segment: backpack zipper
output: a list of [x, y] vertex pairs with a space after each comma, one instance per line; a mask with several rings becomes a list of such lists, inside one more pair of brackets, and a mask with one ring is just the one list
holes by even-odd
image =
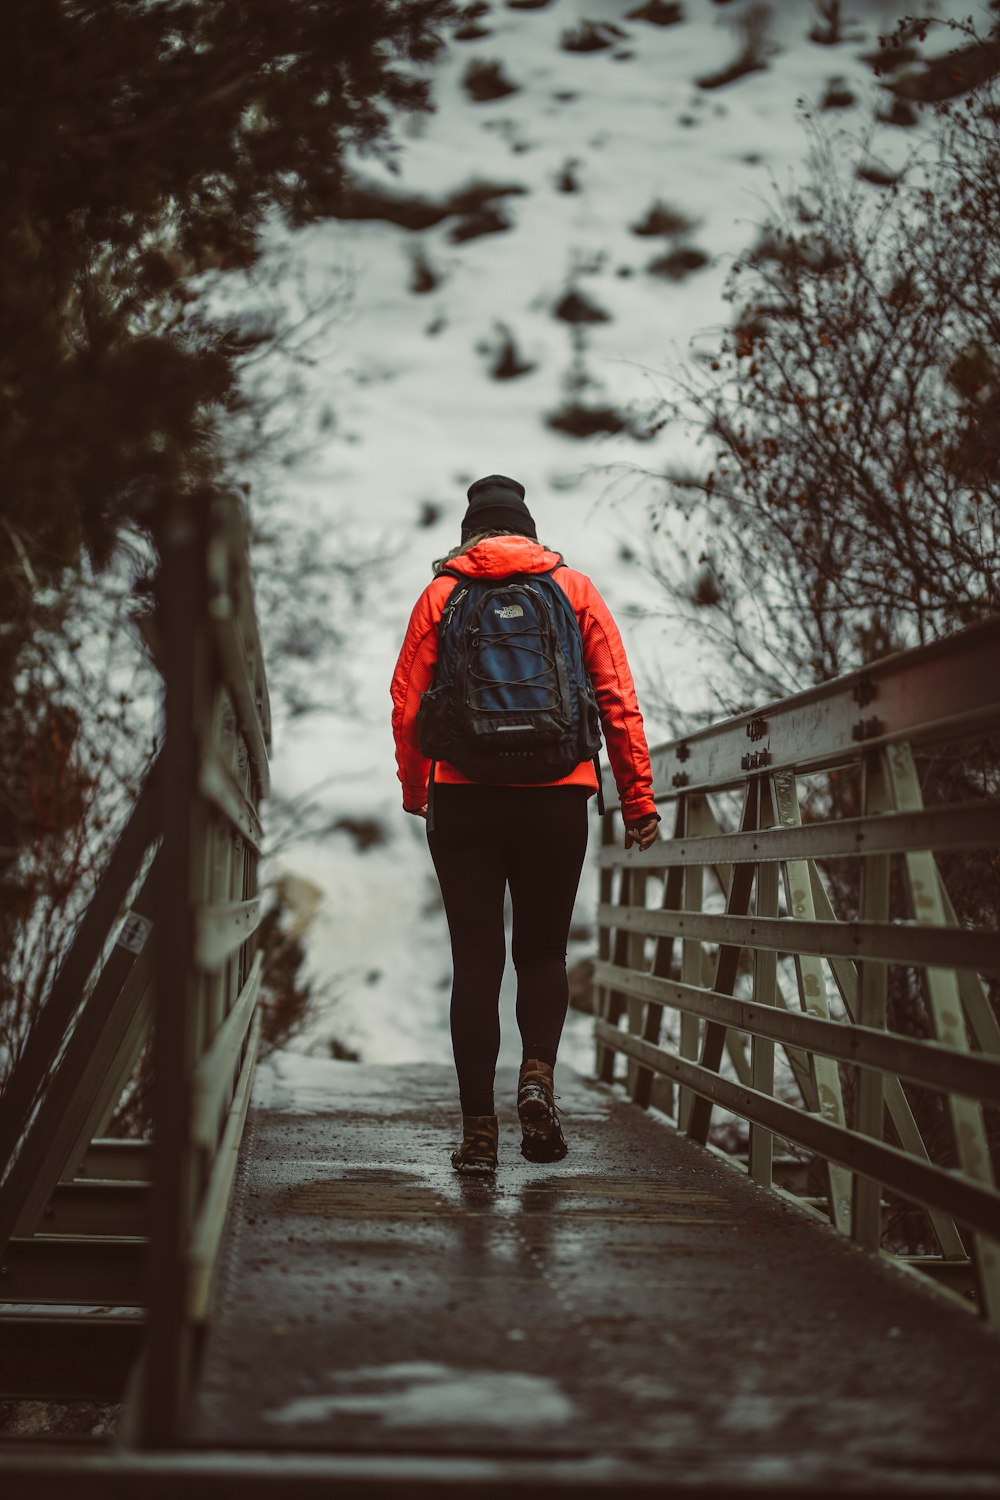
[[448, 600], [443, 613], [441, 622], [443, 626], [448, 624], [458, 605], [468, 592], [468, 588], [464, 587], [452, 593]]

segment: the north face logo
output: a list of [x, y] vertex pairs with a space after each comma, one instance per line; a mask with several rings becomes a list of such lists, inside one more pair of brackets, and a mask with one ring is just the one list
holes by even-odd
[[524, 610], [521, 605], [513, 604], [495, 609], [495, 613], [499, 618], [510, 619], [524, 616]]

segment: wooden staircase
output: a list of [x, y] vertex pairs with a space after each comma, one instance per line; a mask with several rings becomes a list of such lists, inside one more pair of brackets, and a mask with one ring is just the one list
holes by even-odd
[[129, 1374], [141, 1350], [145, 1325], [150, 1147], [141, 1140], [98, 1138], [88, 1148], [75, 1176], [56, 1185], [34, 1234], [11, 1237], [0, 1272], [0, 1399], [117, 1402], [123, 1399]]
[[[269, 707], [250, 578], [248, 522], [239, 497], [225, 494], [177, 502], [161, 527], [158, 606], [147, 635], [164, 680], [165, 730], [160, 751], [0, 1098], [0, 1399], [117, 1402], [127, 1398], [129, 1438], [137, 1445], [161, 1442], [177, 1421], [196, 1360], [245, 1117], [259, 1036], [262, 963], [253, 938], [262, 913], [256, 873], [263, 840], [258, 807], [268, 788]], [[152, 1069], [152, 1140], [108, 1139], [109, 1124], [148, 1044]]]

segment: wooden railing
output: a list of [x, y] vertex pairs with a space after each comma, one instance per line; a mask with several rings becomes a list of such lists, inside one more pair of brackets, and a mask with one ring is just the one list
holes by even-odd
[[[119, 1400], [129, 1370], [127, 1435], [147, 1447], [174, 1440], [194, 1364], [248, 1102], [259, 1029], [256, 1002], [262, 973], [252, 937], [261, 915], [256, 870], [261, 849], [260, 801], [268, 787], [269, 707], [250, 579], [247, 519], [238, 498], [224, 494], [200, 505], [177, 505], [161, 530], [157, 606], [146, 633], [164, 679], [165, 709], [162, 747], [0, 1103], [0, 1140], [6, 1172], [0, 1187], [0, 1248], [5, 1247], [3, 1299], [16, 1310], [0, 1320], [2, 1394]], [[103, 1139], [107, 1124], [152, 1030], [152, 1145]], [[81, 1316], [79, 1307], [92, 1302], [107, 1310]]]
[[162, 755], [162, 900], [157, 928], [157, 1005], [153, 1060], [153, 1186], [150, 1228], [150, 1296], [138, 1439], [149, 1446], [166, 1445], [176, 1438], [193, 1369], [248, 1104], [259, 1031], [260, 955], [254, 953], [253, 935], [262, 917], [256, 872], [261, 851], [260, 800], [268, 794], [269, 705], [250, 577], [247, 524], [243, 507], [226, 497], [196, 521], [179, 511], [163, 543], [160, 606], [167, 728]]
[[[799, 1201], [873, 1252], [885, 1244], [885, 1190], [927, 1210], [915, 1251], [895, 1257], [944, 1281], [969, 1276], [983, 1316], [1000, 1323], [1000, 1201], [993, 1168], [1000, 1137], [1000, 1091], [998, 884], [1000, 729], [1000, 622], [994, 621], [655, 749], [654, 790], [670, 833], [645, 853], [624, 850], [611, 803], [603, 825], [598, 953], [593, 989], [598, 1074], [611, 1082], [618, 1055], [627, 1059], [627, 1086], [636, 1104], [659, 1107], [694, 1140], [707, 1144], [714, 1106], [750, 1124], [746, 1168], [755, 1181], [776, 1189], [774, 1142], [798, 1161]], [[959, 922], [941, 871], [959, 855], [963, 915]], [[940, 789], [964, 781], [961, 799], [938, 800]], [[935, 799], [925, 806], [921, 769]]]

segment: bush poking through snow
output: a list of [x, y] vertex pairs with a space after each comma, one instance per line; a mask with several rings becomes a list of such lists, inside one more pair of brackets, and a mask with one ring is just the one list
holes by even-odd
[[602, 396], [600, 384], [589, 372], [586, 362], [586, 330], [578, 324], [571, 327], [572, 359], [561, 383], [566, 397], [562, 406], [546, 415], [545, 422], [550, 428], [577, 439], [586, 439], [600, 434], [611, 435], [624, 431], [630, 425], [627, 415], [612, 405]]
[[570, 437], [583, 440], [602, 435], [613, 435], [627, 431], [636, 439], [647, 440], [654, 436], [662, 424], [645, 419], [616, 406], [603, 395], [602, 383], [591, 374], [586, 365], [586, 331], [583, 325], [574, 325], [571, 329], [573, 356], [562, 381], [565, 400], [560, 407], [546, 414], [544, 419], [547, 426]]
[[856, 102], [856, 96], [840, 76], [829, 78], [825, 92], [820, 102], [820, 109], [826, 111], [852, 107]]
[[759, 267], [770, 261], [788, 269], [801, 268], [815, 274], [826, 274], [838, 269], [843, 263], [842, 253], [831, 237], [818, 234], [812, 237], [806, 237], [791, 233], [782, 225], [770, 224], [763, 229], [754, 247], [743, 258], [748, 266]]
[[578, 160], [571, 158], [565, 161], [556, 178], [556, 184], [557, 190], [563, 193], [574, 193], [580, 191], [580, 183], [577, 174]]
[[685, 18], [683, 5], [675, 0], [646, 0], [646, 3], [626, 14], [626, 19], [641, 21], [663, 27], [681, 23]]
[[601, 307], [576, 289], [569, 289], [554, 307], [554, 315], [563, 321], [573, 324], [598, 323], [611, 321], [610, 315]]
[[892, 170], [877, 162], [870, 161], [860, 165], [857, 170], [857, 177], [861, 180], [881, 188], [892, 188], [900, 182], [901, 174]]
[[887, 109], [880, 109], [875, 116], [878, 122], [904, 128], [913, 128], [919, 123], [920, 117], [918, 109], [906, 99], [896, 97]]
[[629, 427], [629, 418], [615, 407], [603, 404], [591, 406], [573, 400], [546, 416], [546, 425], [569, 436], [580, 439], [586, 439], [600, 434], [613, 435], [623, 431]]
[[488, 102], [513, 95], [519, 91], [517, 86], [506, 75], [500, 62], [473, 59], [468, 66], [463, 76], [463, 85], [469, 97], [475, 102]]
[[474, 0], [474, 3], [469, 3], [462, 7], [457, 16], [458, 25], [452, 34], [455, 40], [464, 41], [480, 39], [489, 36], [491, 33], [488, 27], [481, 24], [482, 20], [490, 14], [491, 7], [483, 0]]
[[432, 292], [440, 285], [441, 279], [421, 250], [412, 255], [411, 266], [411, 277], [408, 289], [415, 294], [422, 295]]
[[463, 243], [479, 237], [508, 230], [511, 226], [510, 221], [494, 203], [488, 201], [475, 208], [471, 208], [458, 220], [449, 233], [449, 239], [454, 243]]
[[704, 252], [692, 247], [681, 247], [653, 261], [646, 268], [649, 274], [674, 282], [680, 281], [708, 264], [709, 258]]
[[342, 816], [331, 825], [331, 832], [346, 832], [352, 839], [357, 852], [362, 853], [385, 844], [387, 835], [384, 825], [377, 819], [371, 817], [357, 818]]
[[[415, 232], [436, 226], [447, 218], [454, 217], [474, 221], [481, 216], [499, 218], [501, 222], [493, 227], [509, 227], [495, 207], [495, 200], [522, 194], [527, 190], [521, 185], [473, 182], [436, 201], [421, 195], [395, 193], [380, 186], [354, 183], [341, 190], [331, 210], [332, 215], [343, 220], [374, 220], [388, 222]], [[471, 233], [457, 238], [472, 238]]]
[[699, 567], [690, 586], [690, 599], [692, 604], [699, 608], [711, 608], [717, 606], [722, 600], [722, 586], [713, 564], [707, 554], [703, 554], [699, 561]]
[[613, 23], [584, 20], [576, 29], [563, 32], [560, 44], [562, 50], [577, 53], [590, 53], [609, 49], [619, 41], [627, 37], [628, 33]]
[[727, 24], [735, 33], [740, 45], [736, 58], [724, 69], [696, 80], [697, 86], [705, 91], [725, 86], [748, 74], [766, 69], [766, 58], [773, 49], [771, 41], [771, 29], [773, 18], [773, 7], [765, 0], [754, 0], [728, 19]]
[[687, 232], [693, 227], [692, 223], [680, 212], [661, 200], [655, 200], [641, 220], [629, 227], [634, 235], [645, 237], [673, 237]]
[[458, 26], [452, 35], [455, 41], [471, 41], [483, 39], [492, 35], [490, 29], [474, 21], [469, 21]]
[[901, 28], [891, 37], [880, 37], [878, 47], [875, 51], [860, 54], [860, 60], [868, 64], [878, 76], [895, 73], [901, 68], [909, 64], [920, 60], [921, 54], [919, 46], [914, 44], [918, 33], [913, 26]]
[[817, 22], [809, 33], [809, 39], [817, 44], [827, 46], [839, 45], [843, 42], [857, 39], [847, 30], [842, 0], [812, 0], [817, 14]]
[[490, 370], [491, 377], [497, 380], [508, 380], [530, 373], [536, 369], [536, 364], [523, 358], [517, 346], [511, 331], [505, 324], [497, 323], [496, 330], [499, 340]]

